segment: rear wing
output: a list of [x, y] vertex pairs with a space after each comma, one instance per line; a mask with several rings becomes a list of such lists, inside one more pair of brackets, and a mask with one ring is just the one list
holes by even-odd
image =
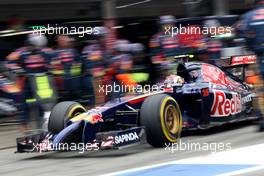
[[256, 64], [257, 60], [257, 59], [256, 55], [246, 55], [244, 56], [235, 56], [231, 57], [231, 61], [230, 65], [232, 66], [239, 65], [241, 65]]
[[233, 56], [225, 58], [222, 58], [216, 61], [217, 65], [224, 67], [233, 67], [246, 65], [255, 64], [257, 63], [257, 56], [255, 55], [240, 55], [238, 56]]

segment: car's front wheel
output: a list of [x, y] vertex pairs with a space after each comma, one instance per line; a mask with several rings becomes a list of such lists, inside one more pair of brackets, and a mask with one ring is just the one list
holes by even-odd
[[160, 147], [165, 146], [166, 143], [175, 143], [181, 135], [182, 125], [182, 117], [180, 109], [175, 99], [170, 96], [166, 94], [158, 94], [153, 96], [146, 98], [141, 107], [140, 114], [140, 124], [146, 128], [147, 142], [155, 147]]
[[65, 128], [66, 123], [72, 118], [86, 111], [86, 109], [79, 103], [72, 101], [63, 101], [65, 102], [61, 102], [54, 106], [54, 107], [51, 112], [49, 119], [48, 126], [48, 130], [53, 133], [55, 134], [58, 133]]

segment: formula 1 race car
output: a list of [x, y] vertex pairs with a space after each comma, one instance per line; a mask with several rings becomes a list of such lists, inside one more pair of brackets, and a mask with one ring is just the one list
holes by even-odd
[[23, 137], [17, 138], [17, 152], [27, 152], [63, 150], [71, 150], [70, 145], [80, 143], [88, 145], [88, 150], [93, 148], [100, 149], [117, 149], [137, 144], [139, 143], [146, 137], [147, 142], [154, 147], [161, 147], [169, 143], [175, 143], [180, 138], [182, 130], [187, 130], [200, 128], [204, 129], [229, 123], [258, 118], [256, 115], [256, 111], [253, 107], [253, 102], [254, 94], [250, 87], [233, 75], [217, 66], [201, 62], [190, 62], [188, 63], [179, 63], [176, 70], [176, 74], [170, 76], [163, 84], [155, 86], [155, 91], [132, 95], [128, 95], [120, 97], [108, 102], [102, 106], [87, 111], [80, 103], [70, 101], [58, 103], [53, 109], [50, 116], [48, 126], [48, 131], [43, 131]]

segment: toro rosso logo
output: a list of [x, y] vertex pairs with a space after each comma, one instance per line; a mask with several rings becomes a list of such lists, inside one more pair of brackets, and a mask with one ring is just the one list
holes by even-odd
[[100, 113], [95, 113], [97, 114], [92, 114], [92, 116], [90, 117], [92, 117], [90, 122], [93, 124], [100, 122], [103, 122], [102, 114]]
[[93, 109], [87, 112], [85, 120], [91, 123], [91, 124], [95, 124], [99, 122], [103, 122], [102, 114], [99, 110]]
[[[216, 90], [214, 90], [214, 100], [211, 111], [211, 116], [214, 117], [219, 117], [232, 115], [240, 113], [242, 110], [242, 103], [241, 96], [234, 92], [230, 93], [227, 94], [222, 91]], [[228, 95], [228, 99], [227, 97]]]

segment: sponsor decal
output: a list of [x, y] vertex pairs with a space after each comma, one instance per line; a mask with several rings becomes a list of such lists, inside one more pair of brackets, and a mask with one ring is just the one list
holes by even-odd
[[213, 83], [214, 84], [223, 86], [227, 86], [227, 81], [226, 83], [227, 78], [224, 72], [218, 68], [209, 64], [203, 64], [202, 67], [202, 74], [204, 81]]
[[116, 136], [115, 137], [115, 144], [117, 144], [127, 142], [139, 140], [139, 137], [137, 133], [136, 132], [132, 132], [130, 133], [124, 134]]
[[235, 65], [248, 64], [252, 64], [256, 63], [256, 55], [248, 55], [244, 56], [236, 56], [232, 57], [232, 61], [231, 65]]
[[202, 75], [205, 82], [209, 82], [216, 85], [216, 86], [220, 86], [224, 88], [226, 87], [230, 87], [233, 90], [239, 89], [239, 88], [241, 84], [235, 81], [229, 77], [220, 69], [212, 65], [208, 64], [203, 64], [202, 67]]
[[88, 121], [89, 123], [94, 124], [98, 123], [99, 122], [103, 122], [103, 119], [102, 114], [99, 110], [95, 109], [93, 109], [91, 110], [86, 113], [85, 114], [86, 117], [84, 119]]
[[219, 117], [232, 115], [240, 113], [242, 110], [242, 105], [244, 104], [252, 101], [252, 94], [250, 94], [246, 96], [241, 98], [241, 97], [242, 96], [237, 93], [233, 92], [226, 94], [225, 92], [218, 90], [214, 90], [214, 101], [211, 110], [211, 116], [214, 117]]
[[130, 104], [136, 104], [144, 101], [146, 97], [147, 96], [139, 98], [136, 97], [136, 98], [129, 101]]
[[242, 103], [241, 96], [236, 93], [233, 92], [227, 95], [231, 97], [229, 98], [227, 98], [227, 96], [225, 92], [219, 90], [215, 90], [214, 93], [214, 100], [213, 105], [211, 111], [211, 116], [214, 117], [219, 117], [233, 115], [240, 113], [242, 110]]
[[99, 114], [94, 114], [92, 115], [90, 123], [94, 124], [99, 122], [103, 122], [102, 115], [98, 113]]
[[255, 95], [252, 94], [250, 94], [242, 98], [242, 104], [244, 104], [252, 101], [252, 97]]

